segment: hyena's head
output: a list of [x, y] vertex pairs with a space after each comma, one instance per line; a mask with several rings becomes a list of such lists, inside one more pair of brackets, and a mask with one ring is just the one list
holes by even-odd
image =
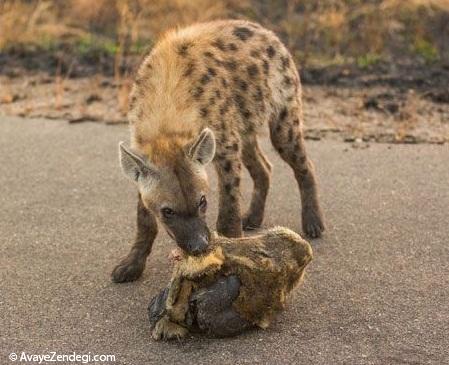
[[207, 205], [208, 182], [205, 167], [213, 159], [215, 152], [215, 138], [213, 132], [206, 127], [198, 136], [181, 147], [170, 150], [164, 158], [166, 163], [157, 165], [144, 157], [124, 147], [122, 142], [119, 146], [121, 167], [126, 176], [136, 183], [144, 206], [155, 215], [164, 226], [169, 235], [176, 241], [177, 245], [190, 254], [198, 255], [207, 251], [209, 245], [210, 233], [205, 220]]

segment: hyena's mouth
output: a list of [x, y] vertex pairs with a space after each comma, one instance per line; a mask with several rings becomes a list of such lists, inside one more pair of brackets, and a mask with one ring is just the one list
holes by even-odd
[[209, 242], [207, 245], [201, 246], [197, 246], [197, 245], [186, 242], [180, 242], [176, 241], [178, 246], [186, 255], [194, 257], [199, 257], [210, 254], [210, 253], [213, 249], [213, 247], [212, 247]]
[[171, 237], [176, 244], [185, 254], [189, 256], [193, 256], [197, 257], [211, 253], [211, 249], [210, 244], [209, 244], [201, 250], [193, 250], [188, 243], [188, 242], [179, 241], [172, 232], [168, 229], [166, 229], [167, 234]]
[[200, 251], [196, 252], [192, 252], [184, 251], [190, 256], [199, 257], [208, 255], [212, 252], [212, 248], [209, 244], [207, 247]]

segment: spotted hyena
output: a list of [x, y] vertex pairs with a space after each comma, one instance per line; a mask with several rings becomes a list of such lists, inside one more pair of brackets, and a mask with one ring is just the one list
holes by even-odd
[[[219, 212], [217, 224], [217, 231], [228, 237], [240, 237], [243, 230], [259, 227], [263, 221], [265, 204], [270, 183], [271, 165], [259, 146], [257, 135], [268, 125], [273, 146], [293, 170], [300, 189], [302, 208], [302, 228], [309, 237], [318, 237], [324, 229], [322, 214], [319, 206], [314, 168], [306, 153], [302, 131], [302, 119], [301, 86], [297, 70], [289, 52], [273, 33], [257, 24], [238, 20], [229, 20], [198, 24], [167, 33], [144, 60], [137, 73], [130, 98], [129, 115], [131, 134], [131, 149], [120, 146], [121, 165], [126, 175], [137, 184], [139, 195], [137, 214], [137, 238], [129, 254], [114, 270], [112, 276], [115, 282], [133, 281], [141, 275], [158, 230], [157, 221], [161, 222], [171, 237], [184, 249], [194, 254], [202, 252], [208, 247], [209, 231], [204, 220], [207, 206], [207, 177], [204, 166], [212, 161], [217, 172], [219, 184]], [[248, 170], [255, 183], [248, 212], [242, 215], [240, 190], [242, 163]]]

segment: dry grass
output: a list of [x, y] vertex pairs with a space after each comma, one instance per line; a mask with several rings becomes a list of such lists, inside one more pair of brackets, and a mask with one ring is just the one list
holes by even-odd
[[19, 44], [39, 44], [59, 39], [66, 40], [87, 37], [109, 38], [114, 41], [123, 41], [130, 45], [142, 40], [148, 41], [154, 39], [162, 32], [172, 27], [219, 18], [233, 16], [235, 11], [243, 8], [243, 4], [248, 4], [247, 0], [225, 0], [221, 1], [207, 0], [98, 0], [70, 0], [66, 1], [48, 0], [25, 1], [21, 0], [1, 0], [0, 5], [0, 49]]
[[62, 42], [72, 42], [78, 45], [81, 52], [97, 47], [115, 55], [117, 69], [123, 62], [123, 58], [128, 52], [143, 53], [161, 33], [172, 27], [219, 18], [234, 17], [249, 18], [260, 22], [278, 32], [301, 63], [358, 61], [361, 65], [383, 59], [391, 59], [405, 54], [420, 57], [426, 61], [449, 58], [449, 0], [379, 0], [375, 1], [349, 0], [220, 0], [69, 0], [65, 1], [49, 0], [26, 1], [22, 0], [3, 0], [0, 4], [0, 50], [13, 46], [31, 44], [50, 49]]
[[116, 96], [119, 108], [122, 114], [126, 114], [131, 81], [130, 68], [125, 66], [128, 54], [143, 52], [151, 45], [159, 34], [172, 27], [185, 25], [194, 22], [204, 21], [233, 15], [229, 9], [237, 9], [244, 1], [228, 0], [224, 1], [204, 0], [170, 0], [166, 1], [146, 0], [74, 0], [66, 1], [44, 0], [36, 1], [6, 0], [0, 3], [0, 50], [20, 47], [41, 49], [55, 53], [58, 59], [55, 72], [54, 91], [54, 108], [60, 110], [64, 99], [64, 81], [70, 76], [71, 64], [65, 72], [57, 55], [59, 44], [69, 44], [77, 53], [88, 53], [99, 49], [114, 58], [114, 79], [118, 86]]
[[[292, 51], [301, 66], [325, 66], [329, 64], [354, 63], [361, 68], [367, 68], [383, 60], [387, 61], [407, 57], [429, 62], [449, 60], [449, 0], [375, 0], [371, 1], [355, 0], [194, 0], [34, 0], [0, 0], [0, 52], [10, 49], [35, 49], [53, 53], [57, 60], [54, 91], [56, 109], [62, 108], [65, 81], [70, 75], [72, 66], [70, 58], [80, 55], [100, 54], [113, 60], [113, 72], [116, 85], [116, 99], [121, 113], [126, 115], [131, 78], [128, 55], [145, 54], [160, 34], [173, 27], [220, 18], [247, 18], [258, 21], [277, 32]], [[62, 65], [61, 49], [71, 52]]]
[[86, 32], [80, 28], [71, 26], [69, 22], [61, 22], [52, 2], [46, 1], [42, 1], [26, 2], [18, 0], [5, 0], [0, 3], [0, 49], [23, 44], [43, 44], [52, 40], [62, 37], [62, 39], [75, 38], [85, 36]]

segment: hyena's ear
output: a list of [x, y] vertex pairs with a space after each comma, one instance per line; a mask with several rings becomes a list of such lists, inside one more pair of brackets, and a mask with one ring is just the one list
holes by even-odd
[[159, 177], [159, 173], [155, 167], [147, 161], [146, 161], [135, 153], [125, 147], [123, 142], [119, 142], [119, 150], [120, 162], [122, 170], [126, 176], [130, 179], [135, 182], [145, 182], [147, 183]]
[[205, 165], [212, 161], [214, 157], [216, 148], [215, 136], [212, 130], [208, 128], [204, 128], [201, 132], [197, 138], [193, 142], [190, 146], [188, 151], [188, 155], [192, 160], [201, 164]]

